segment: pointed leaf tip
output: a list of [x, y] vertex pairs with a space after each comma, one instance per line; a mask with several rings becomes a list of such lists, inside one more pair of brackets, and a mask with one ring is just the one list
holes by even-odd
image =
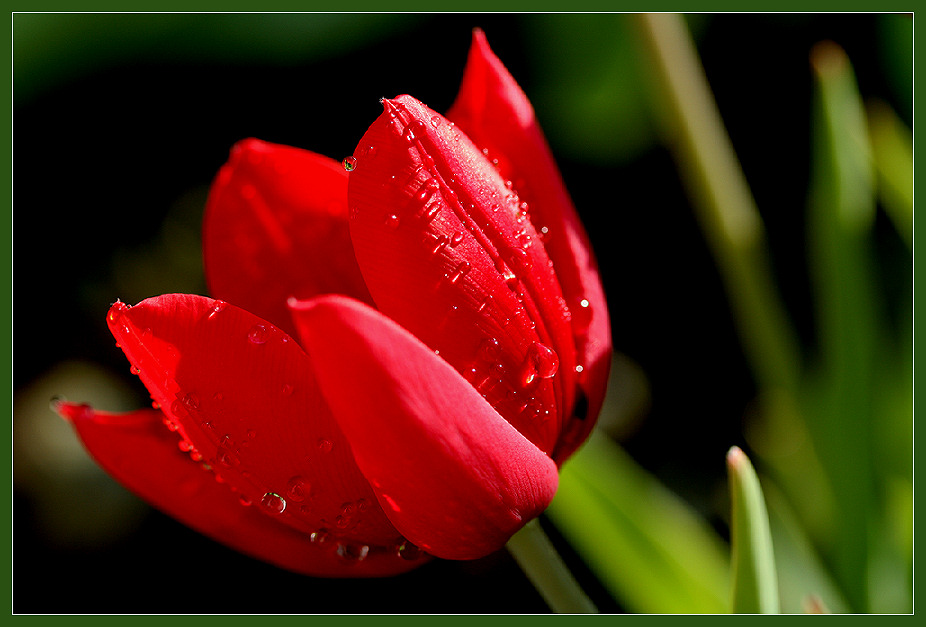
[[733, 446], [726, 455], [732, 508], [731, 519], [731, 535], [733, 574], [733, 594], [732, 609], [734, 613], [775, 614], [780, 613], [777, 576], [768, 516], [764, 498], [759, 480], [749, 459], [739, 447]]

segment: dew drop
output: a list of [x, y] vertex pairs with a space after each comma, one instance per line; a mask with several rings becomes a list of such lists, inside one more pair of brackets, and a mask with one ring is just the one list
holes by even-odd
[[503, 261], [499, 260], [496, 267], [507, 286], [512, 290], [516, 288], [519, 282], [519, 280], [516, 275], [508, 265]]
[[446, 235], [438, 235], [434, 236], [431, 236], [431, 249], [430, 251], [433, 256], [437, 254], [450, 244], [450, 236]]
[[282, 386], [282, 390], [283, 394], [288, 396], [293, 394], [294, 388], [295, 387], [291, 384], [287, 383]]
[[421, 214], [422, 220], [426, 223], [432, 222], [437, 215], [440, 211], [440, 203], [433, 202], [429, 202], [425, 204], [425, 205]]
[[447, 275], [450, 283], [454, 285], [458, 281], [469, 272], [471, 268], [471, 264], [467, 261], [462, 261], [455, 267], [451, 274]]
[[219, 300], [216, 300], [213, 305], [207, 317], [207, 321], [213, 319], [226, 308], [227, 304], [223, 301]]
[[243, 494], [239, 494], [238, 498], [240, 504], [245, 506], [249, 506], [253, 505], [251, 500], [247, 495]]
[[510, 262], [522, 275], [526, 274], [533, 267], [533, 260], [530, 254], [526, 250], [519, 248], [512, 248], [510, 251]]
[[498, 357], [500, 350], [500, 346], [498, 340], [495, 338], [485, 338], [480, 343], [478, 349], [478, 354], [480, 358], [486, 361], [493, 361]]
[[309, 538], [311, 543], [321, 544], [326, 542], [329, 538], [329, 533], [327, 529], [320, 529], [315, 531], [310, 534]]
[[134, 375], [139, 375], [140, 373], [140, 369], [136, 366], [133, 363], [130, 368], [130, 373]]
[[260, 324], [255, 324], [250, 330], [248, 334], [248, 340], [252, 343], [260, 345], [266, 343], [270, 336], [271, 331], [266, 325]]
[[435, 115], [430, 118], [430, 123], [432, 127], [436, 128], [441, 125], [441, 120], [440, 116]]
[[318, 439], [317, 445], [319, 450], [324, 453], [330, 453], [334, 446], [333, 442], [325, 438]]
[[450, 237], [449, 244], [451, 247], [455, 247], [461, 243], [464, 238], [464, 234], [459, 231], [453, 233]]
[[289, 480], [287, 484], [286, 496], [293, 502], [303, 502], [308, 496], [311, 489], [311, 484], [300, 476], [292, 476]]
[[422, 557], [424, 553], [420, 548], [409, 541], [407, 539], [396, 546], [396, 554], [401, 558], [409, 561], [416, 560]]
[[575, 305], [569, 308], [572, 315], [572, 324], [575, 332], [581, 333], [587, 330], [591, 323], [592, 315], [592, 309], [588, 300], [583, 297], [577, 301]]
[[400, 219], [398, 215], [394, 214], [388, 214], [384, 221], [385, 225], [390, 228], [395, 228], [400, 224]]
[[558, 357], [552, 349], [545, 345], [535, 341], [528, 349], [520, 372], [522, 385], [526, 386], [530, 385], [539, 379], [546, 379], [555, 376], [558, 369], [559, 363]]
[[337, 555], [346, 561], [353, 562], [358, 562], [364, 560], [368, 555], [370, 548], [368, 545], [356, 543], [338, 543], [337, 548]]
[[225, 435], [218, 444], [216, 455], [216, 462], [220, 465], [229, 468], [234, 468], [240, 465], [240, 461], [237, 455], [233, 450], [233, 441], [229, 435]]
[[350, 172], [356, 168], [357, 164], [357, 160], [354, 156], [350, 156], [343, 159], [342, 164], [345, 171]]
[[277, 494], [272, 492], [266, 492], [261, 499], [261, 505], [264, 509], [273, 514], [281, 514], [286, 508], [286, 500]]
[[423, 202], [435, 194], [440, 188], [440, 183], [433, 177], [427, 180], [421, 187], [416, 196], [417, 200]]

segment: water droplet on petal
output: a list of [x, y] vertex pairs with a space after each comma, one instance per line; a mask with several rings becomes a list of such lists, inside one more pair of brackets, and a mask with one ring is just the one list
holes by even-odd
[[405, 540], [396, 547], [396, 553], [401, 559], [412, 561], [421, 558], [425, 553], [417, 546], [409, 541]]
[[533, 265], [533, 260], [530, 254], [525, 249], [513, 248], [510, 251], [510, 260], [515, 269], [523, 275], [525, 275], [529, 272]]
[[421, 186], [416, 196], [417, 200], [423, 202], [435, 194], [440, 188], [440, 183], [434, 178], [429, 178], [426, 183]]
[[338, 543], [337, 548], [337, 554], [346, 561], [357, 562], [364, 560], [367, 556], [370, 548], [368, 545], [357, 543]]
[[332, 450], [334, 445], [333, 442], [325, 438], [318, 439], [317, 445], [319, 450], [324, 453], [328, 453]]
[[390, 228], [395, 228], [400, 224], [400, 219], [398, 215], [394, 214], [390, 214], [386, 216], [384, 221], [385, 225]]
[[350, 172], [356, 168], [357, 164], [357, 160], [354, 156], [350, 156], [343, 159], [342, 164], [345, 171]]
[[278, 494], [271, 492], [266, 492], [261, 499], [261, 506], [267, 511], [273, 514], [280, 514], [286, 509], [286, 501]]
[[430, 243], [431, 247], [430, 251], [433, 256], [437, 254], [450, 244], [450, 236], [446, 235], [436, 235], [434, 236], [429, 236]]
[[227, 304], [223, 301], [219, 300], [216, 300], [213, 305], [207, 317], [208, 321], [209, 320], [213, 319], [226, 308]]
[[237, 454], [234, 450], [234, 445], [230, 435], [225, 435], [220, 441], [217, 447], [216, 456], [216, 463], [227, 468], [234, 468], [240, 465], [240, 460]]
[[528, 349], [521, 370], [521, 384], [527, 387], [539, 379], [546, 379], [555, 376], [558, 369], [559, 362], [558, 357], [552, 349], [545, 345], [535, 341]]
[[282, 386], [282, 391], [284, 395], [292, 395], [294, 390], [294, 386], [291, 384], [287, 383]]
[[461, 278], [469, 272], [471, 268], [471, 264], [467, 261], [462, 261], [457, 265], [451, 273], [447, 276], [451, 284], [455, 284]]
[[441, 124], [441, 120], [440, 116], [435, 115], [430, 118], [430, 123], [432, 127], [436, 128]]
[[250, 330], [248, 334], [248, 338], [251, 343], [258, 344], [265, 344], [270, 337], [271, 331], [266, 325], [260, 324], [255, 324]]
[[293, 476], [288, 480], [286, 495], [289, 499], [295, 502], [303, 502], [308, 496], [311, 489], [311, 484], [300, 476]]
[[574, 332], [581, 333], [587, 330], [591, 323], [592, 315], [592, 309], [588, 300], [583, 297], [577, 301], [575, 305], [568, 308], [572, 316], [572, 323]]
[[325, 543], [329, 538], [329, 533], [327, 529], [320, 529], [313, 532], [309, 535], [310, 542], [314, 543], [319, 544]]
[[498, 356], [500, 350], [500, 346], [498, 340], [494, 338], [485, 338], [479, 343], [478, 352], [479, 357], [487, 361], [494, 361]]

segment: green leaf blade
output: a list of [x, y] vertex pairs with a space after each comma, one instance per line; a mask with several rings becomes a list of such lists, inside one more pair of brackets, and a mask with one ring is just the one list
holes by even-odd
[[728, 611], [729, 568], [726, 545], [704, 520], [654, 478], [636, 464], [623, 450], [602, 434], [596, 433], [562, 469], [559, 492], [547, 512], [548, 516], [614, 598], [630, 611], [637, 613], [724, 613]]
[[737, 447], [732, 447], [727, 455], [727, 463], [732, 506], [731, 535], [733, 562], [733, 613], [776, 614], [780, 612], [777, 574], [768, 516], [764, 498], [758, 478], [747, 456]]

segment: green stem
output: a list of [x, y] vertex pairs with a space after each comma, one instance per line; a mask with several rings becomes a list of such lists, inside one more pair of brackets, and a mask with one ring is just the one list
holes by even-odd
[[662, 113], [667, 138], [690, 189], [695, 211], [721, 272], [746, 352], [761, 387], [765, 389], [794, 391], [799, 380], [800, 356], [797, 342], [773, 283], [762, 221], [724, 126], [683, 16], [671, 14], [644, 14], [637, 17], [653, 62], [654, 77], [667, 105]]
[[530, 522], [509, 540], [507, 548], [521, 568], [552, 610], [556, 613], [567, 614], [580, 614], [597, 613], [597, 609], [578, 584], [536, 519]]

